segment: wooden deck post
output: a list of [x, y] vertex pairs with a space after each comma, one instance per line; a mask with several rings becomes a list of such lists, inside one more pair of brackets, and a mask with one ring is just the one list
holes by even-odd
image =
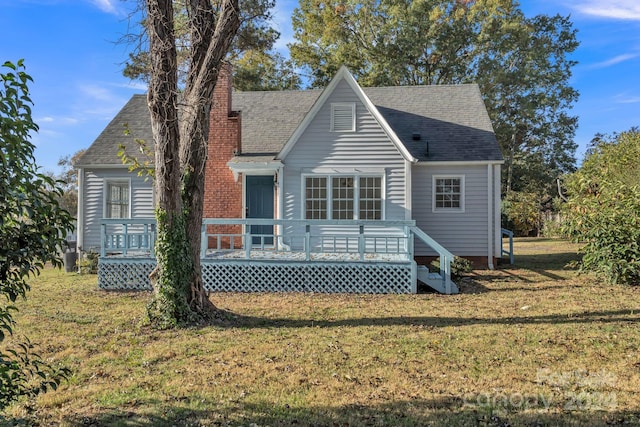
[[304, 244], [305, 252], [305, 260], [308, 261], [310, 260], [310, 252], [311, 246], [310, 237], [310, 225], [306, 223], [305, 228], [305, 240]]

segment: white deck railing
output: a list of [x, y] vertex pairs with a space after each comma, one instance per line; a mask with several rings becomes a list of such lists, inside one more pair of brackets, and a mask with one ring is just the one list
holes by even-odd
[[120, 219], [100, 219], [101, 239], [101, 256], [106, 256], [113, 253], [128, 255], [132, 253], [147, 253], [154, 258], [154, 251], [156, 236], [156, 220], [152, 218], [130, 219], [118, 218]]
[[[361, 261], [384, 261], [384, 256], [395, 256], [394, 262], [400, 258], [405, 261], [413, 260], [414, 250], [414, 238], [418, 238], [435, 251], [440, 258], [440, 276], [445, 289], [451, 289], [451, 264], [455, 256], [415, 225], [415, 221], [318, 220], [239, 219], [204, 219], [202, 226], [201, 256], [206, 259], [216, 254], [235, 253], [234, 259], [252, 260], [259, 257], [258, 252], [277, 252], [284, 255], [280, 260], [287, 260], [286, 254], [298, 254], [298, 260], [312, 261], [320, 259], [316, 254], [345, 254], [351, 256], [350, 260]], [[156, 237], [156, 220], [151, 218], [139, 219], [101, 219], [101, 255], [141, 253], [154, 257], [153, 251]]]
[[306, 261], [314, 260], [314, 254], [351, 254], [359, 260], [363, 261], [368, 258], [384, 254], [401, 256], [407, 260], [413, 259], [413, 248], [410, 228], [416, 225], [414, 221], [376, 221], [354, 220], [288, 220], [266, 219], [204, 219], [202, 227], [201, 256], [205, 258], [213, 254], [243, 251], [245, 259], [252, 259], [255, 252], [269, 250], [281, 253], [303, 253]]

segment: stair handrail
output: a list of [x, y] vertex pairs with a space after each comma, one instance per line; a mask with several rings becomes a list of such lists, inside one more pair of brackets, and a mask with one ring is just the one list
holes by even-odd
[[412, 226], [410, 229], [413, 235], [419, 238], [419, 239], [438, 253], [440, 260], [440, 273], [446, 294], [452, 294], [451, 265], [454, 259], [454, 255], [417, 226]]
[[502, 238], [500, 239], [501, 249], [501, 256], [505, 255], [509, 255], [510, 264], [513, 265], [515, 264], [514, 256], [513, 243], [514, 233], [510, 230], [502, 228], [501, 231], [502, 237], [506, 236], [509, 238], [509, 250], [505, 250], [503, 246], [503, 240]]

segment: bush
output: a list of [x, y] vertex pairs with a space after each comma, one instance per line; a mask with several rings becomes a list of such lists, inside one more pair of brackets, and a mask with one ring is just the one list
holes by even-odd
[[96, 252], [91, 250], [85, 253], [78, 261], [78, 265], [80, 274], [97, 274], [98, 266], [98, 262], [99, 254]]
[[567, 184], [569, 199], [563, 209], [564, 215], [563, 232], [575, 241], [585, 243], [581, 250], [584, 255], [580, 265], [582, 270], [590, 271], [600, 274], [610, 283], [631, 284], [640, 284], [640, 183], [640, 167], [638, 163], [640, 156], [640, 133], [637, 129], [614, 136], [612, 140], [600, 140], [580, 169], [569, 177]]
[[[17, 63], [5, 62], [0, 77], [0, 293], [0, 344], [13, 332], [15, 325], [13, 314], [18, 308], [14, 305], [19, 298], [25, 298], [30, 288], [28, 281], [31, 277], [38, 275], [47, 262], [61, 268], [62, 262], [60, 255], [64, 242], [63, 236], [73, 229], [72, 216], [60, 206], [58, 199], [63, 193], [60, 183], [40, 172], [34, 157], [35, 146], [30, 140], [31, 134], [39, 129], [31, 117], [32, 102], [29, 96], [28, 83], [33, 80], [24, 70], [23, 61]], [[0, 346], [0, 411], [21, 397], [32, 397], [51, 389], [56, 389], [69, 374], [69, 370], [56, 368], [44, 362], [27, 339], [11, 348]]]
[[510, 191], [503, 202], [502, 207], [503, 213], [514, 232], [518, 236], [529, 236], [538, 234], [541, 227], [541, 215], [540, 210], [541, 206], [540, 201], [541, 197], [537, 194], [533, 192], [522, 192]]
[[[451, 264], [451, 276], [453, 280], [459, 279], [472, 272], [473, 268], [473, 263], [469, 260], [461, 257], [455, 256], [453, 261]], [[439, 258], [431, 262], [431, 265], [435, 271], [440, 271], [440, 262]]]

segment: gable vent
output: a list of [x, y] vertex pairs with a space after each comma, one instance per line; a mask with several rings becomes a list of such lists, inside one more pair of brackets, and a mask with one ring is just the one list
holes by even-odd
[[331, 105], [331, 131], [340, 132], [355, 132], [355, 103], [335, 103]]

